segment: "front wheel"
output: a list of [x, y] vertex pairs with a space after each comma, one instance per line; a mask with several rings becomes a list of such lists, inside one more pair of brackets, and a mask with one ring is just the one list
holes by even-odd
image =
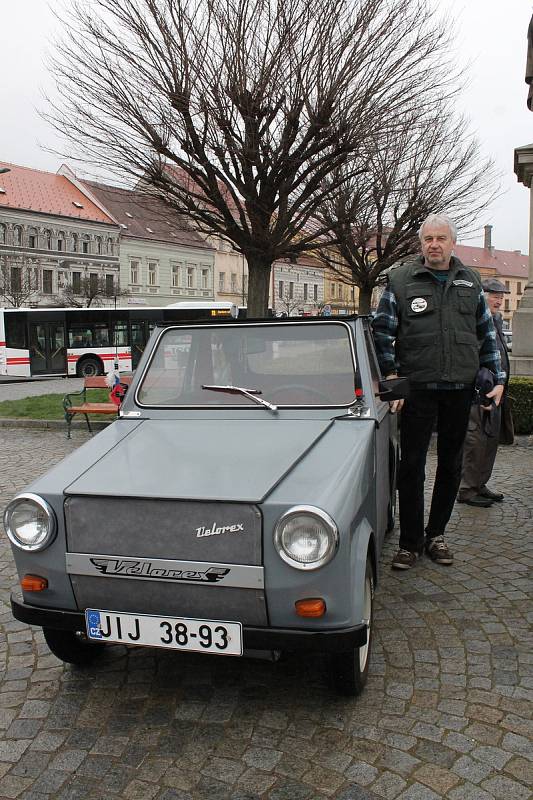
[[102, 362], [95, 358], [86, 358], [78, 362], [77, 369], [77, 376], [85, 378], [98, 376], [103, 374]]
[[331, 682], [338, 693], [347, 696], [356, 696], [361, 693], [367, 681], [369, 668], [372, 640], [373, 601], [374, 597], [374, 576], [370, 559], [367, 555], [364, 589], [363, 610], [363, 618], [367, 626], [367, 643], [363, 646], [347, 652], [331, 654], [329, 661], [329, 674]]
[[48, 628], [43, 628], [43, 632], [46, 643], [53, 654], [62, 661], [80, 666], [85, 666], [90, 664], [101, 652], [105, 645], [98, 643], [90, 643], [82, 633], [78, 632]]

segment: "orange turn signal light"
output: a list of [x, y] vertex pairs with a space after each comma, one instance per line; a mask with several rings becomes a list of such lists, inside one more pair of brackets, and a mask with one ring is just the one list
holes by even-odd
[[326, 602], [321, 598], [306, 598], [295, 602], [295, 607], [297, 615], [304, 617], [320, 617], [324, 615], [326, 611]]
[[20, 584], [23, 590], [35, 592], [42, 591], [48, 588], [48, 580], [40, 576], [35, 575], [27, 574], [20, 580]]

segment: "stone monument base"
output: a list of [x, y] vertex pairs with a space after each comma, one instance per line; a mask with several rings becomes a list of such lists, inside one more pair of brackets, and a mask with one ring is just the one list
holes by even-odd
[[511, 376], [533, 376], [533, 357], [523, 356], [515, 356], [509, 355], [510, 363], [510, 368]]

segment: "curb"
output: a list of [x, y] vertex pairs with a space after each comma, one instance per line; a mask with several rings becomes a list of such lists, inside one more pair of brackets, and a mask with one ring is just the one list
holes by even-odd
[[[63, 430], [66, 435], [67, 427], [65, 420], [47, 420], [19, 418], [0, 418], [0, 428], [28, 428], [42, 430]], [[78, 420], [71, 423], [71, 430], [84, 430], [88, 431], [87, 425], [85, 421]], [[91, 420], [91, 427], [95, 430], [101, 430], [108, 426], [111, 422]]]
[[[0, 418], [0, 428], [27, 428], [47, 430], [62, 430], [66, 431], [66, 422], [63, 420], [39, 420], [20, 418]], [[520, 447], [524, 447], [533, 446], [533, 435], [515, 435], [513, 445], [499, 445], [499, 447], [515, 446]], [[92, 430], [102, 430], [112, 423], [112, 421], [91, 421]], [[71, 430], [87, 430], [87, 426], [85, 422], [80, 420], [77, 421], [73, 420], [71, 424]], [[434, 435], [431, 439], [435, 439]]]

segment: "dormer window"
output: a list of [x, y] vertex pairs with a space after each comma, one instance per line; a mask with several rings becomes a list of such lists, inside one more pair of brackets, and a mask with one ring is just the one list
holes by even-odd
[[84, 208], [83, 204], [78, 201], [72, 201], [72, 203], [75, 207], [80, 209]]

